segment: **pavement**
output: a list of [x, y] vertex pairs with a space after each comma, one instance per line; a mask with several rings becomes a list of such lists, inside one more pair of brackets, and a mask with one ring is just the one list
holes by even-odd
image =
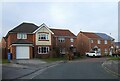
[[[17, 79], [24, 78], [28, 79], [31, 77], [28, 77], [30, 74], [33, 74], [38, 71], [52, 66], [63, 62], [61, 61], [53, 62], [49, 63], [36, 59], [32, 59], [28, 60], [14, 60], [12, 63], [8, 64], [3, 64], [2, 67], [2, 79]], [[26, 78], [27, 76], [28, 78]]]
[[119, 76], [120, 78], [120, 69], [119, 71], [120, 65], [120, 61], [118, 60], [106, 60], [102, 65], [105, 69], [115, 75]]

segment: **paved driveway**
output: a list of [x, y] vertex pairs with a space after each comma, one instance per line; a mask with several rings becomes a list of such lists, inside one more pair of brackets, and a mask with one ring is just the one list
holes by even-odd
[[113, 75], [105, 70], [101, 65], [103, 62], [104, 60], [105, 62], [106, 58], [87, 58], [85, 59], [73, 61], [67, 62], [69, 63], [64, 63], [54, 67], [50, 68], [39, 74], [35, 77], [32, 79], [118, 79], [118, 77]]

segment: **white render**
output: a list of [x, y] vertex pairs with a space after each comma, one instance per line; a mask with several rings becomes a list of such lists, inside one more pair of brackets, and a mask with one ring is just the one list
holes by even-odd
[[[44, 26], [45, 27], [41, 27], [36, 33], [36, 45], [51, 45], [51, 32]], [[39, 32], [44, 32], [48, 33], [48, 41], [39, 41], [38, 38], [38, 33], [41, 33]]]

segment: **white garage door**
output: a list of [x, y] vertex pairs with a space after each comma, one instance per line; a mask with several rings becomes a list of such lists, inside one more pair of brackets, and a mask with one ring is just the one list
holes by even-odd
[[29, 59], [29, 46], [16, 46], [16, 59]]

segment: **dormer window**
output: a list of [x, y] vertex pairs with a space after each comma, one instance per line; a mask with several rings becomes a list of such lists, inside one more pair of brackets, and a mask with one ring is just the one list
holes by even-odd
[[38, 36], [38, 40], [48, 40], [48, 34], [46, 33], [39, 33]]
[[25, 33], [18, 33], [17, 35], [17, 39], [27, 39], [27, 34]]

